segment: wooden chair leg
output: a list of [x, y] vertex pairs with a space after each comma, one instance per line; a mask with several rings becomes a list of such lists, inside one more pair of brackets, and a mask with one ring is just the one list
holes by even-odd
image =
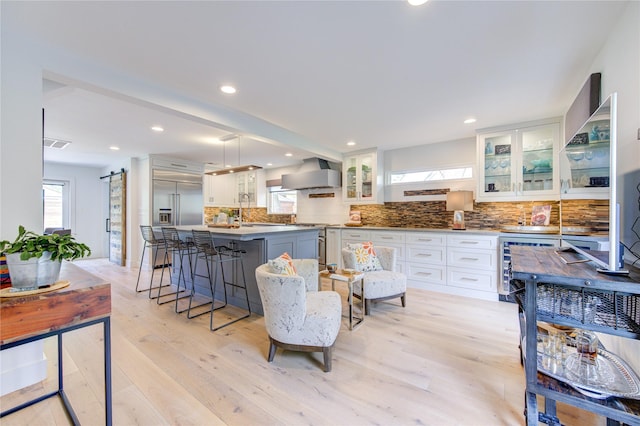
[[369, 299], [365, 299], [365, 315], [370, 315], [371, 305], [371, 300]]
[[406, 293], [403, 293], [401, 296], [401, 301], [402, 307], [406, 307]]
[[274, 358], [276, 351], [277, 348], [273, 341], [270, 341], [270, 344], [268, 356], [268, 362], [272, 362]]
[[324, 371], [326, 372], [330, 372], [332, 368], [332, 347], [324, 347], [323, 349], [324, 363]]

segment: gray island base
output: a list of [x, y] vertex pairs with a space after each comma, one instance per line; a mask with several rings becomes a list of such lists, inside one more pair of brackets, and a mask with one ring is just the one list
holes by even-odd
[[[318, 229], [311, 227], [306, 227], [290, 225], [274, 226], [270, 225], [254, 225], [250, 224], [237, 228], [213, 228], [205, 226], [180, 226], [176, 227], [182, 240], [187, 241], [192, 238], [192, 230], [209, 231], [212, 235], [216, 246], [225, 246], [246, 251], [243, 257], [244, 269], [248, 292], [248, 297], [252, 312], [263, 315], [263, 310], [255, 276], [255, 270], [258, 266], [287, 252], [292, 258], [318, 258]], [[227, 290], [227, 299], [229, 304], [247, 309], [243, 290], [229, 286]], [[240, 265], [233, 262], [233, 266], [225, 264], [225, 277], [227, 281], [239, 283], [243, 281]], [[207, 278], [194, 275], [196, 292], [207, 296], [211, 293]], [[220, 268], [218, 270], [215, 300], [224, 300], [224, 291]], [[188, 289], [190, 289], [192, 280], [189, 270], [189, 262], [186, 256], [182, 260]], [[176, 254], [172, 260], [174, 266], [173, 271], [172, 282], [177, 284], [180, 260]], [[206, 264], [201, 260], [197, 263], [197, 275], [207, 275]], [[195, 262], [194, 253], [191, 257], [191, 265]]]

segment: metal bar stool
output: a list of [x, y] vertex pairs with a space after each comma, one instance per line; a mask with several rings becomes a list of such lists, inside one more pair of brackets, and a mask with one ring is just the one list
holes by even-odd
[[[181, 240], [175, 227], [163, 227], [161, 228], [165, 245], [165, 263], [169, 264], [170, 272], [170, 281], [173, 285], [173, 277], [176, 265], [173, 260], [173, 255], [177, 254], [180, 261], [180, 265], [178, 271], [178, 280], [176, 286], [176, 291], [164, 294], [161, 294], [161, 289], [159, 289], [156, 298], [158, 304], [162, 304], [169, 303], [175, 300], [177, 312], [177, 300], [190, 296], [186, 294], [187, 289], [187, 285], [184, 273], [183, 262], [185, 254], [189, 260], [189, 269], [191, 269], [191, 261], [190, 256], [192, 244]], [[180, 284], [181, 278], [184, 283], [185, 288], [181, 291]], [[167, 296], [175, 296], [175, 299], [168, 300], [164, 299]]]
[[[164, 240], [156, 238], [152, 227], [147, 225], [140, 225], [142, 235], [144, 242], [139, 271], [135, 290], [137, 293], [145, 291], [149, 291], [149, 297], [152, 298], [151, 294], [151, 290], [169, 286], [169, 284], [162, 285], [162, 274], [161, 277], [159, 286], [154, 287], [153, 282], [154, 278], [155, 266], [157, 261], [157, 257], [159, 252], [158, 248], [164, 248], [165, 244]], [[139, 289], [139, 283], [141, 275], [142, 265], [143, 265], [146, 248], [150, 248], [153, 254], [152, 259], [152, 268], [151, 277], [149, 285], [149, 288]], [[162, 267], [164, 272], [165, 263], [163, 263]], [[154, 248], [156, 252], [153, 252]]]
[[[220, 255], [214, 245], [210, 231], [204, 231], [192, 230], [193, 240], [195, 247], [195, 259], [191, 273], [192, 281], [193, 285], [187, 310], [187, 318], [193, 318], [211, 312], [214, 308], [214, 301], [215, 283], [217, 279], [218, 271], [218, 265], [220, 262]], [[211, 300], [194, 306], [192, 305], [195, 294], [195, 277], [208, 278], [209, 287], [211, 292]], [[197, 273], [198, 261], [201, 259], [205, 261], [206, 269], [206, 275]], [[192, 315], [191, 310], [201, 307], [206, 305], [210, 305], [210, 309]]]
[[[213, 308], [211, 312], [210, 321], [210, 330], [215, 331], [241, 320], [247, 318], [251, 315], [251, 309], [248, 297], [248, 292], [246, 283], [246, 279], [243, 261], [243, 256], [247, 251], [234, 247], [236, 243], [233, 241], [229, 243], [231, 247], [223, 246], [214, 246], [219, 253], [221, 270], [222, 282], [224, 290], [224, 301], [223, 305]], [[214, 311], [218, 310], [227, 306], [227, 288], [229, 287], [240, 289], [244, 291], [245, 300], [247, 307], [247, 313], [244, 315], [214, 327]], [[230, 264], [237, 267], [233, 269], [232, 274], [234, 281], [227, 281], [224, 270], [224, 264]], [[242, 282], [238, 284], [236, 275], [238, 264], [241, 274]], [[212, 289], [212, 293], [215, 298], [215, 288], [216, 280], [214, 280], [214, 285]]]

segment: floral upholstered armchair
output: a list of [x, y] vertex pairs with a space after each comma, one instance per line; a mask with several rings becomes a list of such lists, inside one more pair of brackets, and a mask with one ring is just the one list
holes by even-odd
[[[378, 246], [373, 247], [373, 243], [351, 244], [342, 249], [343, 267], [364, 272], [363, 284], [365, 289], [365, 314], [370, 315], [371, 303], [400, 297], [402, 306], [406, 307], [406, 276], [402, 273], [395, 271], [396, 257], [396, 249], [392, 247]], [[356, 292], [360, 293], [359, 282], [355, 282]]]
[[264, 312], [265, 325], [270, 341], [268, 361], [272, 363], [277, 348], [309, 352], [323, 352], [325, 373], [331, 371], [332, 350], [341, 325], [341, 300], [339, 294], [333, 291], [319, 291], [318, 279], [318, 261], [314, 259], [292, 259], [286, 273], [271, 261], [256, 268], [255, 274]]

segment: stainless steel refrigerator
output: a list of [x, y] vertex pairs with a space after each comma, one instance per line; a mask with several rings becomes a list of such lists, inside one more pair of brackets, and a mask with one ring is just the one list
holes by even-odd
[[[191, 225], [203, 225], [203, 198], [202, 175], [174, 171], [158, 170], [153, 170], [153, 195], [152, 199], [153, 227]], [[163, 265], [164, 261], [164, 250], [158, 252], [157, 257], [152, 253], [156, 261], [155, 266]]]

